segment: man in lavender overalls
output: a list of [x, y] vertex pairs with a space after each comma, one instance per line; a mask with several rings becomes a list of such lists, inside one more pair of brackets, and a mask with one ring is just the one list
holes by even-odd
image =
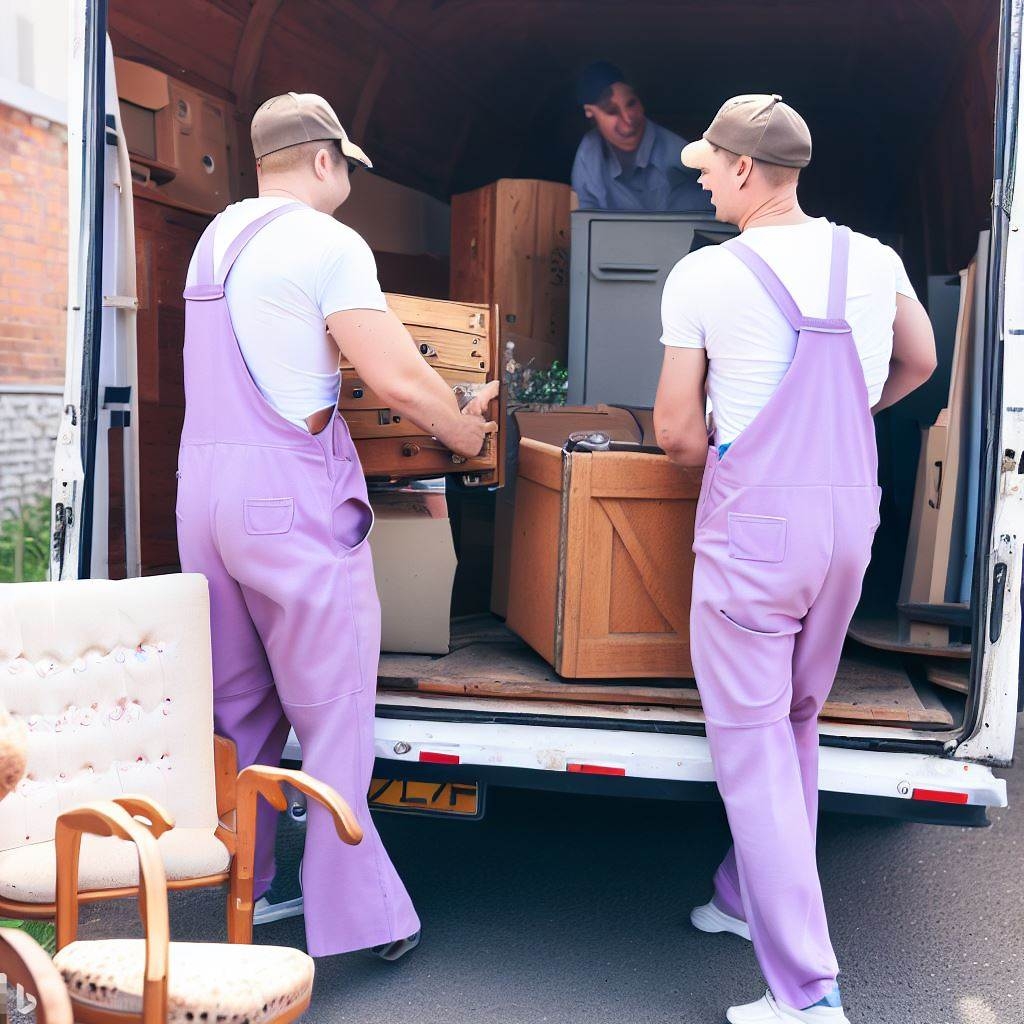
[[[815, 857], [818, 787], [818, 714], [834, 681], [848, 625], [857, 604], [878, 521], [877, 451], [871, 414], [896, 402], [926, 380], [936, 366], [932, 329], [896, 253], [876, 240], [803, 213], [796, 194], [799, 171], [811, 161], [811, 137], [805, 121], [777, 95], [747, 95], [727, 101], [701, 139], [683, 149], [682, 163], [699, 171], [720, 220], [739, 225], [741, 238], [691, 253], [674, 268], [665, 285], [662, 305], [665, 359], [654, 413], [659, 442], [676, 463], [706, 466], [696, 517], [691, 625], [691, 652], [716, 774], [734, 843], [714, 878], [714, 898], [690, 915], [696, 928], [750, 938], [770, 990], [757, 1002], [728, 1008], [731, 1024], [789, 1021], [847, 1023], [842, 1005]], [[704, 392], [712, 402], [714, 429], [709, 447]]]
[[[251, 122], [260, 196], [231, 205], [206, 229], [193, 258], [186, 286], [185, 377], [186, 410], [178, 465], [177, 528], [182, 570], [204, 573], [210, 587], [216, 728], [237, 743], [240, 764], [279, 764], [290, 723], [300, 740], [305, 770], [334, 787], [354, 809], [365, 833], [360, 846], [341, 846], [325, 809], [311, 803], [302, 872], [308, 950], [314, 957], [370, 948], [386, 959], [395, 959], [417, 943], [421, 923], [369, 817], [367, 794], [374, 758], [375, 691], [380, 638], [380, 612], [367, 538], [373, 521], [361, 467], [345, 422], [337, 411], [339, 346], [365, 381], [390, 406], [462, 456], [478, 455], [488, 428], [475, 405], [462, 414], [450, 389], [420, 356], [408, 332], [386, 306], [370, 249], [360, 236], [331, 216], [350, 194], [349, 174], [371, 162], [348, 138], [332, 108], [318, 95], [289, 93], [264, 102]], [[256, 860], [256, 897], [266, 894], [274, 874], [274, 814], [261, 801]]]

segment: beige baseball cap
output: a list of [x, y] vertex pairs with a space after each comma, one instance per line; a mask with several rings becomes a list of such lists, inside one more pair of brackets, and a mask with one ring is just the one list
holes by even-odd
[[686, 146], [681, 152], [681, 162], [688, 167], [698, 169], [706, 166], [713, 147], [721, 148], [738, 155], [745, 155], [764, 162], [787, 167], [804, 168], [811, 161], [812, 145], [810, 131], [804, 119], [778, 95], [751, 94], [734, 97], [724, 103], [701, 139]]
[[360, 147], [351, 142], [331, 105], [318, 94], [290, 92], [267, 100], [257, 110], [251, 123], [251, 136], [254, 153], [257, 160], [273, 152], [308, 142], [338, 140], [346, 157], [357, 161], [369, 169], [373, 164]]

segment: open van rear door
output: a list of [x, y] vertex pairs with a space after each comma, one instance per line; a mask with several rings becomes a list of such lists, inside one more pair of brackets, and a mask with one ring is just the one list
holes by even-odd
[[1019, 143], [1024, 132], [1024, 110], [1021, 103], [1021, 37], [1024, 2], [1008, 0], [1003, 4], [996, 116], [992, 236], [986, 304], [986, 340], [984, 364], [983, 459], [979, 500], [978, 549], [972, 605], [976, 610], [974, 634], [975, 653], [968, 721], [974, 724], [956, 751], [956, 757], [1006, 764], [1012, 759], [1017, 714], [1021, 648], [1021, 584], [1024, 531], [1024, 286], [1024, 193], [1015, 193], [1015, 182], [1024, 182], [1024, 150]]
[[131, 176], [127, 148], [122, 131], [110, 47], [106, 35], [106, 0], [72, 0], [68, 134], [69, 230], [68, 322], [64, 403], [54, 463], [50, 577], [54, 580], [140, 575], [140, 557], [137, 384], [135, 322], [137, 309]]

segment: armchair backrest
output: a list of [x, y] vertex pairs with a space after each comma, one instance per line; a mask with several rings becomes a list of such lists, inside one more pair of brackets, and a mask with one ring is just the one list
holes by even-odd
[[134, 793], [147, 794], [170, 812], [178, 826], [214, 828], [217, 823], [213, 745], [212, 674], [208, 585], [204, 576], [189, 573], [127, 580], [0, 584], [0, 703], [28, 727], [27, 773], [12, 793], [0, 802], [0, 851], [53, 839], [57, 815], [82, 803]]

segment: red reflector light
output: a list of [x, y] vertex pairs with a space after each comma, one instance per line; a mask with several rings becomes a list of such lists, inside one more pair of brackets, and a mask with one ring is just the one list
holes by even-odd
[[576, 763], [567, 763], [566, 770], [571, 773], [616, 776], [626, 776], [626, 768]]
[[425, 751], [420, 751], [419, 756], [419, 762], [442, 764], [460, 764], [460, 755], [449, 754]]
[[912, 795], [912, 799], [917, 800], [928, 801], [952, 804], [968, 804], [968, 794], [965, 793], [919, 789], [914, 788]]

